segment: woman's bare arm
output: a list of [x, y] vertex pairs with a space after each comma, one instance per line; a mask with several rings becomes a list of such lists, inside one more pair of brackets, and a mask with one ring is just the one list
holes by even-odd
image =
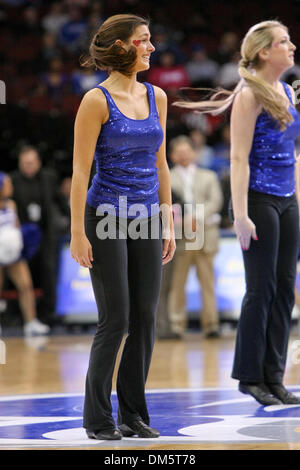
[[248, 249], [250, 244], [251, 237], [257, 239], [255, 226], [248, 216], [248, 202], [249, 176], [250, 172], [249, 165], [249, 156], [253, 140], [256, 120], [261, 108], [256, 101], [252, 91], [249, 87], [245, 87], [236, 97], [234, 101], [231, 116], [231, 149], [230, 160], [231, 188], [235, 231], [243, 249]]
[[157, 107], [158, 110], [160, 123], [164, 133], [163, 141], [156, 155], [157, 157], [157, 162], [159, 185], [159, 197], [160, 205], [163, 209], [163, 214], [162, 212], [163, 219], [166, 223], [163, 228], [165, 229], [163, 251], [163, 264], [168, 263], [173, 258], [176, 247], [173, 222], [172, 209], [172, 200], [171, 191], [170, 174], [166, 156], [166, 131], [167, 109], [167, 97], [164, 91], [157, 87], [154, 87]]
[[78, 263], [85, 267], [92, 267], [91, 263], [92, 259], [92, 248], [85, 234], [84, 223], [84, 215], [88, 185], [92, 163], [94, 155], [96, 143], [101, 129], [102, 124], [107, 115], [107, 106], [105, 97], [101, 91], [93, 89], [84, 95], [76, 116], [74, 128], [73, 170], [70, 202], [71, 210], [71, 255]]

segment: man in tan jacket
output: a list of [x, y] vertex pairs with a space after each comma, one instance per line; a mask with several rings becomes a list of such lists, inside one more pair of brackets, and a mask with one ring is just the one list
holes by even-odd
[[[181, 240], [177, 238], [177, 247], [175, 258], [168, 305], [171, 327], [174, 333], [181, 335], [185, 332], [187, 322], [186, 309], [185, 286], [189, 269], [192, 265], [196, 265], [197, 274], [202, 290], [202, 300], [201, 327], [206, 337], [213, 337], [218, 335], [219, 325], [219, 317], [216, 304], [214, 276], [214, 258], [218, 250], [219, 236], [220, 211], [222, 207], [223, 198], [220, 184], [215, 172], [198, 167], [194, 164], [195, 154], [192, 142], [187, 136], [180, 136], [170, 141], [170, 158], [175, 165], [171, 170], [171, 182], [172, 190], [176, 192], [186, 204], [183, 216], [184, 220]], [[186, 231], [189, 226], [194, 235], [194, 240], [198, 240], [198, 246], [192, 243], [191, 234]], [[197, 214], [196, 207], [200, 208], [200, 219]]]

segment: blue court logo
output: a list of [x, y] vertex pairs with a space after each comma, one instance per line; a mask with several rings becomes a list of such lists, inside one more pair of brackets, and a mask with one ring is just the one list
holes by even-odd
[[[160, 430], [161, 436], [155, 443], [165, 444], [204, 443], [252, 443], [300, 442], [300, 405], [281, 405], [265, 407], [258, 405], [253, 398], [242, 395], [235, 389], [159, 389], [147, 391], [147, 400], [152, 426]], [[105, 441], [97, 441], [88, 439], [82, 426], [83, 394], [46, 394], [44, 395], [29, 395], [9, 397], [0, 397], [0, 448], [19, 447], [79, 447], [108, 445]], [[140, 439], [132, 437], [116, 441], [118, 448], [131, 444], [137, 447], [151, 442], [147, 439]], [[112, 404], [115, 417], [117, 413], [117, 396], [112, 394]], [[290, 387], [296, 395], [300, 396], [300, 387]]]

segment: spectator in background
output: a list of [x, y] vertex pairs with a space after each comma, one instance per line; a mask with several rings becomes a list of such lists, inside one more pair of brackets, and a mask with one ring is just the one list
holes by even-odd
[[229, 128], [227, 125], [222, 129], [223, 137], [223, 142], [216, 146], [216, 152], [213, 147], [206, 145], [206, 136], [204, 132], [199, 129], [192, 129], [189, 135], [193, 143], [195, 154], [195, 164], [198, 166], [216, 171], [219, 176], [223, 199], [223, 204], [220, 213], [221, 219], [220, 228], [224, 229], [228, 229], [232, 228], [232, 222], [229, 216], [228, 211], [229, 203], [231, 194], [230, 189], [230, 164], [229, 155], [230, 135]]
[[63, 212], [57, 204], [54, 205], [54, 210], [55, 224], [57, 228], [57, 252], [56, 265], [57, 269], [56, 272], [58, 276], [59, 272], [59, 257], [64, 244], [70, 242], [70, 224], [71, 220], [70, 207], [70, 196], [72, 177], [70, 176], [65, 176], [62, 180], [59, 186], [58, 192], [64, 203], [64, 210]]
[[70, 207], [70, 196], [71, 190], [72, 178], [71, 176], [67, 176], [65, 177], [64, 177], [61, 183], [60, 188], [61, 193], [63, 194], [67, 202], [68, 207]]
[[239, 46], [239, 40], [238, 36], [235, 32], [231, 31], [226, 31], [222, 36], [220, 40], [218, 48], [216, 52], [213, 57], [215, 61], [221, 65], [227, 63], [231, 60], [232, 56], [235, 52], [239, 51], [240, 47]]
[[97, 70], [91, 69], [79, 69], [73, 73], [71, 78], [72, 82], [72, 88], [74, 93], [81, 96], [86, 92], [99, 84], [107, 78], [108, 74], [104, 71]]
[[228, 122], [225, 122], [216, 133], [217, 135], [217, 144], [214, 145], [213, 150], [213, 157], [210, 168], [217, 173], [222, 190], [223, 198], [223, 205], [220, 212], [221, 218], [221, 222], [220, 227], [223, 229], [232, 229], [233, 227], [232, 221], [228, 211], [231, 196], [230, 177], [230, 148], [231, 144], [230, 139], [230, 126]]
[[69, 9], [69, 18], [67, 22], [63, 24], [59, 31], [58, 39], [60, 44], [68, 53], [72, 54], [77, 54], [79, 47], [79, 40], [81, 35], [83, 34], [87, 27], [87, 22], [80, 8], [72, 5]]
[[153, 26], [152, 37], [152, 41], [155, 46], [155, 50], [151, 57], [151, 64], [156, 65], [160, 63], [160, 56], [166, 52], [172, 52], [175, 58], [175, 62], [178, 64], [183, 64], [186, 60], [186, 58], [180, 47], [172, 40], [171, 40], [167, 31], [164, 26], [159, 25]]
[[91, 40], [98, 30], [102, 22], [104, 21], [99, 14], [97, 10], [95, 10], [88, 16], [88, 20], [86, 29], [81, 33], [78, 39], [78, 52], [81, 53], [85, 53], [88, 51]]
[[64, 24], [68, 21], [69, 17], [65, 11], [65, 7], [64, 2], [58, 1], [54, 1], [50, 6], [49, 12], [43, 17], [42, 21], [42, 25], [45, 31], [53, 34], [58, 37], [59, 32]]
[[12, 6], [18, 6], [23, 5], [28, 2], [26, 1], [28, 0], [2, 0], [1, 3], [2, 4]]
[[[157, 309], [156, 332], [156, 337], [159, 339], [180, 339], [181, 335], [172, 331], [172, 327], [170, 319], [169, 308], [169, 299], [172, 277], [174, 269], [174, 257], [170, 262], [164, 265], [162, 269], [162, 277], [159, 301]], [[172, 191], [172, 202], [174, 225], [182, 222], [183, 204], [182, 200], [175, 191]]]
[[[184, 220], [186, 228], [186, 221], [190, 218], [193, 233], [197, 231], [200, 238], [204, 226], [203, 247], [196, 249], [186, 249], [185, 243], [192, 241], [185, 238], [177, 241], [177, 248], [174, 262], [169, 301], [169, 312], [172, 331], [179, 335], [183, 335], [187, 325], [186, 311], [185, 286], [189, 270], [192, 265], [196, 265], [197, 274], [202, 290], [202, 301], [201, 324], [204, 335], [209, 338], [219, 336], [219, 322], [215, 294], [214, 270], [213, 263], [218, 249], [219, 235], [219, 225], [220, 219], [219, 212], [222, 206], [222, 194], [219, 182], [215, 173], [209, 170], [200, 168], [195, 165], [195, 153], [192, 142], [187, 136], [180, 136], [170, 141], [170, 158], [175, 165], [170, 172], [172, 189], [184, 203], [193, 206], [193, 212], [184, 211]], [[195, 204], [204, 204], [204, 219], [197, 221], [195, 217]]]
[[54, 217], [54, 205], [57, 204], [61, 211], [68, 214], [68, 208], [65, 200], [62, 196], [58, 189], [57, 175], [54, 170], [47, 168], [43, 168], [39, 154], [36, 148], [32, 146], [26, 146], [20, 149], [18, 160], [19, 168], [11, 174], [12, 181], [14, 189], [13, 198], [17, 207], [20, 223], [36, 223], [42, 232], [42, 239], [40, 249], [30, 262], [34, 284], [39, 285], [43, 291], [43, 295], [39, 313], [45, 322], [51, 322], [55, 313], [56, 301], [55, 269], [56, 257], [56, 227]]
[[147, 76], [147, 80], [157, 86], [161, 88], [168, 94], [172, 96], [177, 94], [178, 90], [182, 87], [186, 87], [190, 86], [190, 82], [185, 66], [177, 63], [176, 61], [176, 57], [172, 51], [168, 50], [168, 51], [163, 52], [160, 56], [158, 65], [152, 67], [150, 71]]
[[201, 44], [196, 44], [192, 46], [191, 57], [186, 66], [187, 71], [192, 87], [213, 87], [214, 85], [217, 74], [218, 74], [219, 66], [215, 61], [209, 58], [205, 49]]
[[214, 155], [214, 151], [212, 147], [206, 144], [207, 138], [205, 132], [198, 128], [190, 130], [189, 136], [193, 144], [194, 149], [195, 153], [195, 161], [196, 165], [205, 168], [211, 168], [213, 165]]
[[230, 126], [228, 122], [227, 122], [219, 128], [219, 136], [217, 139], [218, 143], [214, 145], [213, 150], [214, 148], [214, 159], [212, 164], [211, 169], [217, 173], [220, 179], [222, 178], [223, 174], [228, 172], [230, 167]]
[[181, 119], [185, 126], [189, 129], [198, 129], [203, 132], [207, 135], [211, 135], [212, 129], [208, 116], [199, 114], [193, 112], [187, 111], [185, 111], [182, 115]]
[[40, 15], [38, 7], [32, 5], [28, 5], [24, 7], [22, 19], [20, 23], [20, 28], [15, 31], [20, 32], [20, 38], [25, 35], [29, 35], [31, 34], [39, 36], [43, 31], [40, 21]]
[[90, 13], [93, 14], [97, 15], [98, 19], [100, 19], [102, 24], [104, 20], [103, 4], [101, 0], [91, 0], [93, 1], [88, 3], [90, 4], [91, 2], [90, 9]]
[[[12, 199], [13, 189], [11, 178], [6, 174], [0, 171], [0, 223], [1, 245], [1, 251], [5, 248], [5, 263], [1, 258], [0, 265], [0, 295], [2, 290], [4, 279], [6, 273], [10, 279], [18, 290], [20, 307], [23, 317], [23, 327], [25, 336], [41, 335], [49, 333], [49, 326], [43, 324], [37, 319], [35, 299], [30, 271], [26, 259], [22, 256], [21, 243], [16, 251], [16, 232], [18, 233], [21, 241], [22, 235], [18, 218], [16, 205]], [[8, 244], [14, 241], [14, 250], [11, 250]], [[8, 251], [11, 256], [9, 260]], [[8, 236], [4, 235], [5, 231]]]
[[224, 64], [220, 68], [219, 73], [217, 79], [217, 85], [227, 89], [233, 89], [239, 81], [238, 66], [240, 59], [240, 53], [237, 51], [232, 54], [230, 61]]
[[[200, 36], [198, 35], [206, 35], [212, 33], [211, 22], [205, 15], [202, 8], [201, 13], [193, 8], [192, 14], [190, 14], [188, 18], [186, 18], [182, 26], [182, 30], [184, 31], [185, 37], [191, 37], [193, 41]], [[178, 12], [179, 16], [182, 9], [182, 5], [180, 5], [180, 9]]]
[[42, 37], [42, 41], [41, 48], [36, 61], [37, 70], [42, 72], [48, 69], [50, 62], [60, 56], [61, 52], [59, 47], [58, 47], [56, 35], [54, 33], [46, 31]]
[[[58, 190], [59, 196], [63, 202], [63, 211], [59, 204], [54, 204], [55, 217], [55, 221], [57, 229], [58, 238], [58, 242], [59, 248], [67, 239], [69, 242], [70, 236], [70, 220], [71, 216], [70, 211], [70, 196], [72, 177], [70, 176], [65, 176], [60, 183]], [[61, 250], [58, 249], [58, 256]]]
[[60, 101], [63, 96], [70, 88], [70, 79], [68, 75], [64, 73], [63, 66], [63, 61], [58, 55], [50, 60], [49, 65], [47, 71], [41, 74], [41, 80], [45, 87], [46, 93], [55, 101]]

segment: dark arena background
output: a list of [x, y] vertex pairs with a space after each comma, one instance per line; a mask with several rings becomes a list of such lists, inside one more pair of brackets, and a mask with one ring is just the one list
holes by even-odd
[[[277, 19], [288, 26], [292, 42], [300, 48], [300, 1], [199, 1], [85, 0], [41, 1], [1, 0], [0, 5], [0, 171], [10, 175], [20, 222], [28, 231], [33, 250], [27, 259], [32, 278], [38, 320], [49, 327], [47, 334], [26, 334], [20, 303], [20, 290], [2, 267], [0, 282], [0, 449], [99, 450], [116, 456], [139, 450], [180, 453], [189, 452], [189, 464], [198, 463], [198, 452], [204, 450], [300, 450], [300, 405], [260, 406], [252, 397], [240, 394], [231, 375], [237, 324], [245, 288], [242, 255], [228, 212], [230, 193], [230, 149], [229, 112], [219, 116], [203, 115], [171, 105], [182, 96], [192, 100], [202, 95], [196, 88], [223, 88], [231, 90], [237, 85], [241, 40], [252, 25], [266, 19]], [[133, 13], [150, 18], [150, 30], [155, 51], [152, 55], [150, 70], [138, 74], [138, 81], [149, 82], [163, 89], [168, 96], [168, 114], [166, 134], [168, 165], [173, 168], [169, 144], [173, 138], [184, 135], [192, 139], [198, 165], [215, 172], [224, 199], [217, 214], [219, 225], [219, 248], [214, 260], [215, 294], [219, 320], [218, 335], [206, 335], [201, 325], [202, 289], [194, 263], [190, 266], [185, 286], [186, 325], [183, 334], [171, 333], [168, 306], [172, 272], [164, 267], [160, 302], [157, 314], [156, 339], [146, 390], [152, 424], [161, 431], [159, 439], [124, 438], [120, 441], [95, 441], [88, 439], [82, 427], [82, 415], [86, 372], [91, 344], [97, 321], [97, 312], [88, 270], [79, 266], [70, 256], [70, 217], [69, 200], [71, 187], [74, 119], [83, 95], [107, 78], [106, 72], [80, 67], [80, 57], [87, 53], [91, 37], [106, 18], [118, 13]], [[296, 303], [293, 311], [285, 383], [300, 398], [300, 345], [298, 289], [300, 285], [300, 269], [295, 288]], [[294, 87], [296, 95], [300, 85], [300, 54], [298, 48], [295, 52], [295, 64], [282, 79]], [[22, 168], [20, 157], [24, 149], [35, 156]], [[115, 416], [117, 411], [116, 378], [114, 374], [112, 404]], [[299, 138], [295, 146], [300, 153]]]

